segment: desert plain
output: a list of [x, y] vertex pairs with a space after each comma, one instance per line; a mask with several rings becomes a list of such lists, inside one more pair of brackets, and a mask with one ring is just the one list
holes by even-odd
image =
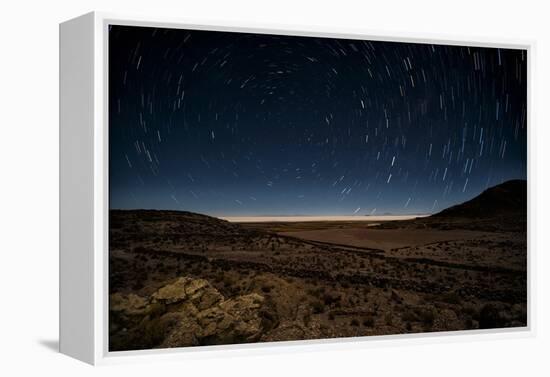
[[184, 211], [142, 210], [110, 210], [109, 268], [109, 347], [111, 351], [279, 341], [519, 327], [527, 326], [527, 190], [525, 181], [510, 181], [488, 189], [471, 200], [431, 216], [392, 220], [369, 218], [308, 220], [302, 222], [300, 218], [236, 222]]

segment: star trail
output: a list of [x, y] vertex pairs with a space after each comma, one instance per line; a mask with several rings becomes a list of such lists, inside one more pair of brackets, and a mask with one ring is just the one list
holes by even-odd
[[213, 215], [364, 215], [433, 213], [476, 196], [486, 188], [510, 179], [527, 179], [527, 55], [525, 50], [275, 35], [119, 26], [111, 25], [109, 32], [109, 93], [110, 207], [188, 210]]

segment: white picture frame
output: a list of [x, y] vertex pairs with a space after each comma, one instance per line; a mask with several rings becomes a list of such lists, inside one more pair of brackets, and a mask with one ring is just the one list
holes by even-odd
[[[109, 352], [108, 345], [108, 119], [107, 109], [108, 87], [107, 53], [108, 49], [108, 24], [259, 33], [372, 40], [527, 49], [528, 67], [528, 101], [527, 105], [528, 157], [532, 155], [532, 127], [531, 122], [532, 68], [535, 45], [533, 41], [499, 40], [480, 38], [475, 39], [434, 35], [418, 35], [360, 30], [334, 29], [305, 26], [240, 24], [235, 22], [205, 23], [199, 21], [94, 12], [60, 23], [60, 352], [91, 364], [106, 364], [141, 360], [176, 359], [187, 357], [207, 357], [240, 354], [262, 354], [276, 352], [293, 352], [297, 349], [310, 350], [379, 346], [401, 342], [412, 342], [416, 343], [462, 341], [535, 336], [534, 299], [534, 256], [531, 230], [532, 216], [530, 199], [532, 188], [528, 185], [528, 290], [528, 326], [523, 328], [484, 330], [379, 336], [199, 347], [154, 350]], [[531, 172], [531, 158], [528, 158], [528, 177]]]

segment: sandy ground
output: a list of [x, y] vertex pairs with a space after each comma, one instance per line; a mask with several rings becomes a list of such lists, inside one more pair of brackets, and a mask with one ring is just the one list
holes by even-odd
[[361, 247], [380, 249], [387, 251], [396, 248], [417, 246], [437, 242], [467, 239], [474, 239], [488, 235], [488, 232], [480, 232], [465, 230], [439, 231], [439, 230], [400, 229], [396, 230], [376, 229], [366, 228], [335, 229], [282, 232], [280, 234], [308, 240]]
[[388, 221], [407, 220], [421, 217], [425, 217], [428, 215], [382, 215], [378, 216], [239, 216], [219, 217], [220, 219], [236, 223], [254, 223], [277, 222], [307, 222], [330, 221], [346, 221], [369, 222]]

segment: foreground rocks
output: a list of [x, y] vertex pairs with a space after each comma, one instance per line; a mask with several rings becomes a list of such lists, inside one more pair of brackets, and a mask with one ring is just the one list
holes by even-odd
[[149, 297], [142, 297], [135, 294], [127, 294], [115, 293], [110, 296], [110, 319], [111, 351], [121, 350], [188, 346], [250, 342], [258, 341], [262, 334], [262, 324], [261, 309], [264, 302], [264, 296], [254, 293], [226, 299], [206, 280], [181, 277], [159, 289]]

